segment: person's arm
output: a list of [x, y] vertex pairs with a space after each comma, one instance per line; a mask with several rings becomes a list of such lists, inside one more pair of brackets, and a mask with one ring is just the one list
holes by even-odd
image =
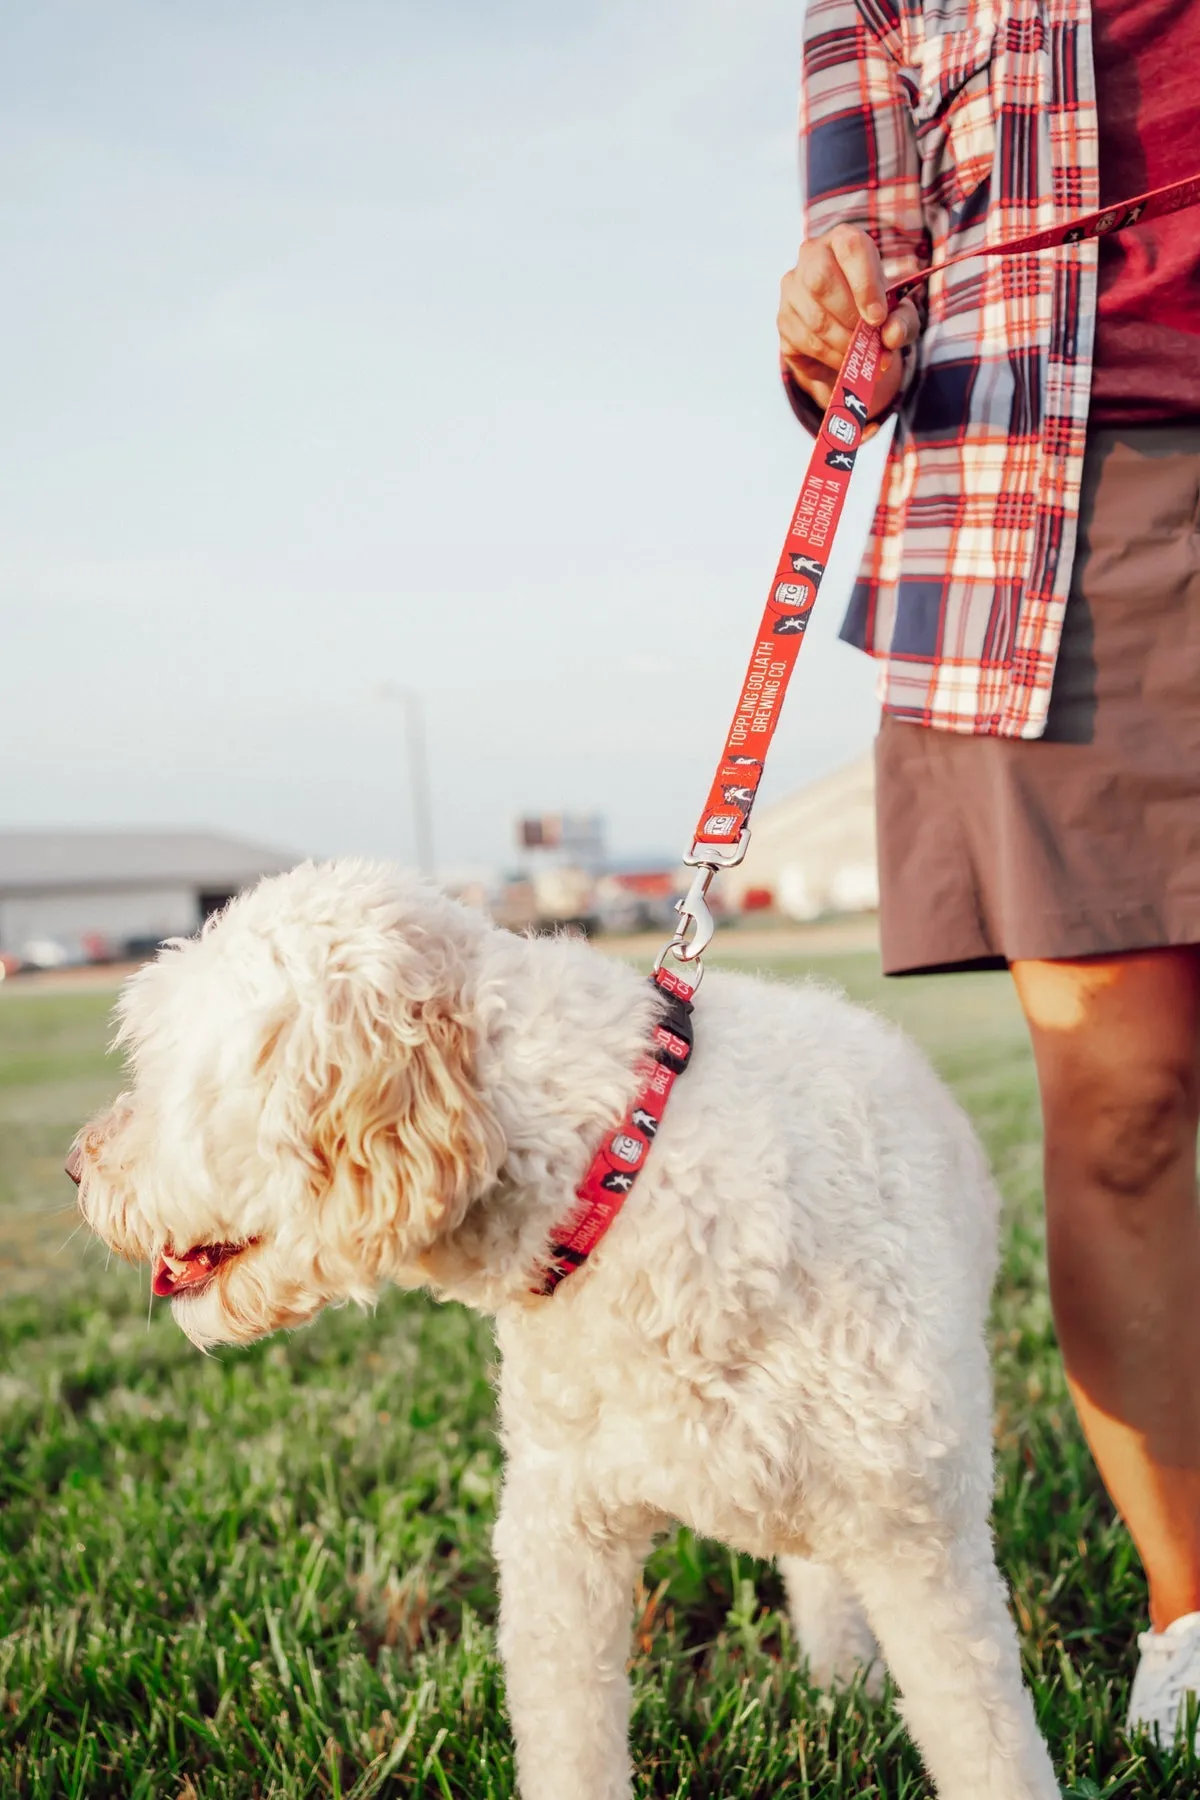
[[[778, 321], [782, 367], [790, 401], [802, 423], [814, 431], [831, 396], [833, 380], [858, 318], [881, 324], [886, 316], [883, 288], [929, 262], [930, 247], [921, 204], [920, 166], [907, 93], [894, 50], [870, 25], [855, 0], [810, 0], [805, 19], [800, 131], [805, 237], [795, 267], [783, 278]], [[883, 338], [889, 355], [881, 365], [883, 377], [874, 409], [875, 417], [887, 411], [911, 378], [912, 356], [903, 354], [918, 338], [922, 321], [916, 304], [906, 299], [886, 321]], [[878, 3], [870, 11], [887, 17]]]

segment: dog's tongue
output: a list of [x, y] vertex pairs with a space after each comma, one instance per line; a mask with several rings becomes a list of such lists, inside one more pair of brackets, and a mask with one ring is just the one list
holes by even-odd
[[152, 1281], [152, 1292], [159, 1297], [169, 1297], [208, 1279], [220, 1259], [214, 1255], [211, 1247], [201, 1246], [179, 1255], [169, 1252], [160, 1253], [155, 1265]]

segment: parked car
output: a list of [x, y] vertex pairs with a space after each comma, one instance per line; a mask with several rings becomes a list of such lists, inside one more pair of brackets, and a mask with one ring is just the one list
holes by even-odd
[[137, 962], [151, 961], [160, 949], [164, 940], [154, 935], [140, 935], [127, 938], [121, 942], [117, 954], [118, 960]]
[[593, 881], [585, 872], [571, 866], [555, 865], [532, 873], [503, 877], [495, 896], [491, 910], [496, 923], [513, 932], [551, 933], [564, 930], [590, 937], [598, 923], [592, 902]]
[[88, 961], [82, 943], [46, 936], [26, 940], [21, 949], [21, 960], [24, 967], [33, 970], [49, 971], [78, 965]]

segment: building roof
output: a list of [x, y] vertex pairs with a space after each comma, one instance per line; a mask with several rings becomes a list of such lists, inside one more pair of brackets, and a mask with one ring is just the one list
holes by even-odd
[[298, 857], [229, 836], [205, 831], [115, 830], [68, 830], [0, 831], [0, 893], [104, 887], [185, 886], [218, 893], [233, 892], [265, 874], [280, 872], [295, 865]]
[[751, 842], [795, 841], [800, 833], [809, 842], [841, 839], [846, 834], [874, 833], [875, 775], [873, 751], [869, 751], [853, 761], [756, 811], [751, 820]]

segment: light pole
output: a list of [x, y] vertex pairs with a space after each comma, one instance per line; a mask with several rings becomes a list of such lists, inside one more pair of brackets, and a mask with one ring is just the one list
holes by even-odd
[[377, 689], [378, 698], [389, 703], [400, 703], [405, 713], [410, 796], [417, 864], [421, 873], [432, 878], [435, 872], [432, 813], [423, 715], [419, 696], [414, 690], [386, 682]]

